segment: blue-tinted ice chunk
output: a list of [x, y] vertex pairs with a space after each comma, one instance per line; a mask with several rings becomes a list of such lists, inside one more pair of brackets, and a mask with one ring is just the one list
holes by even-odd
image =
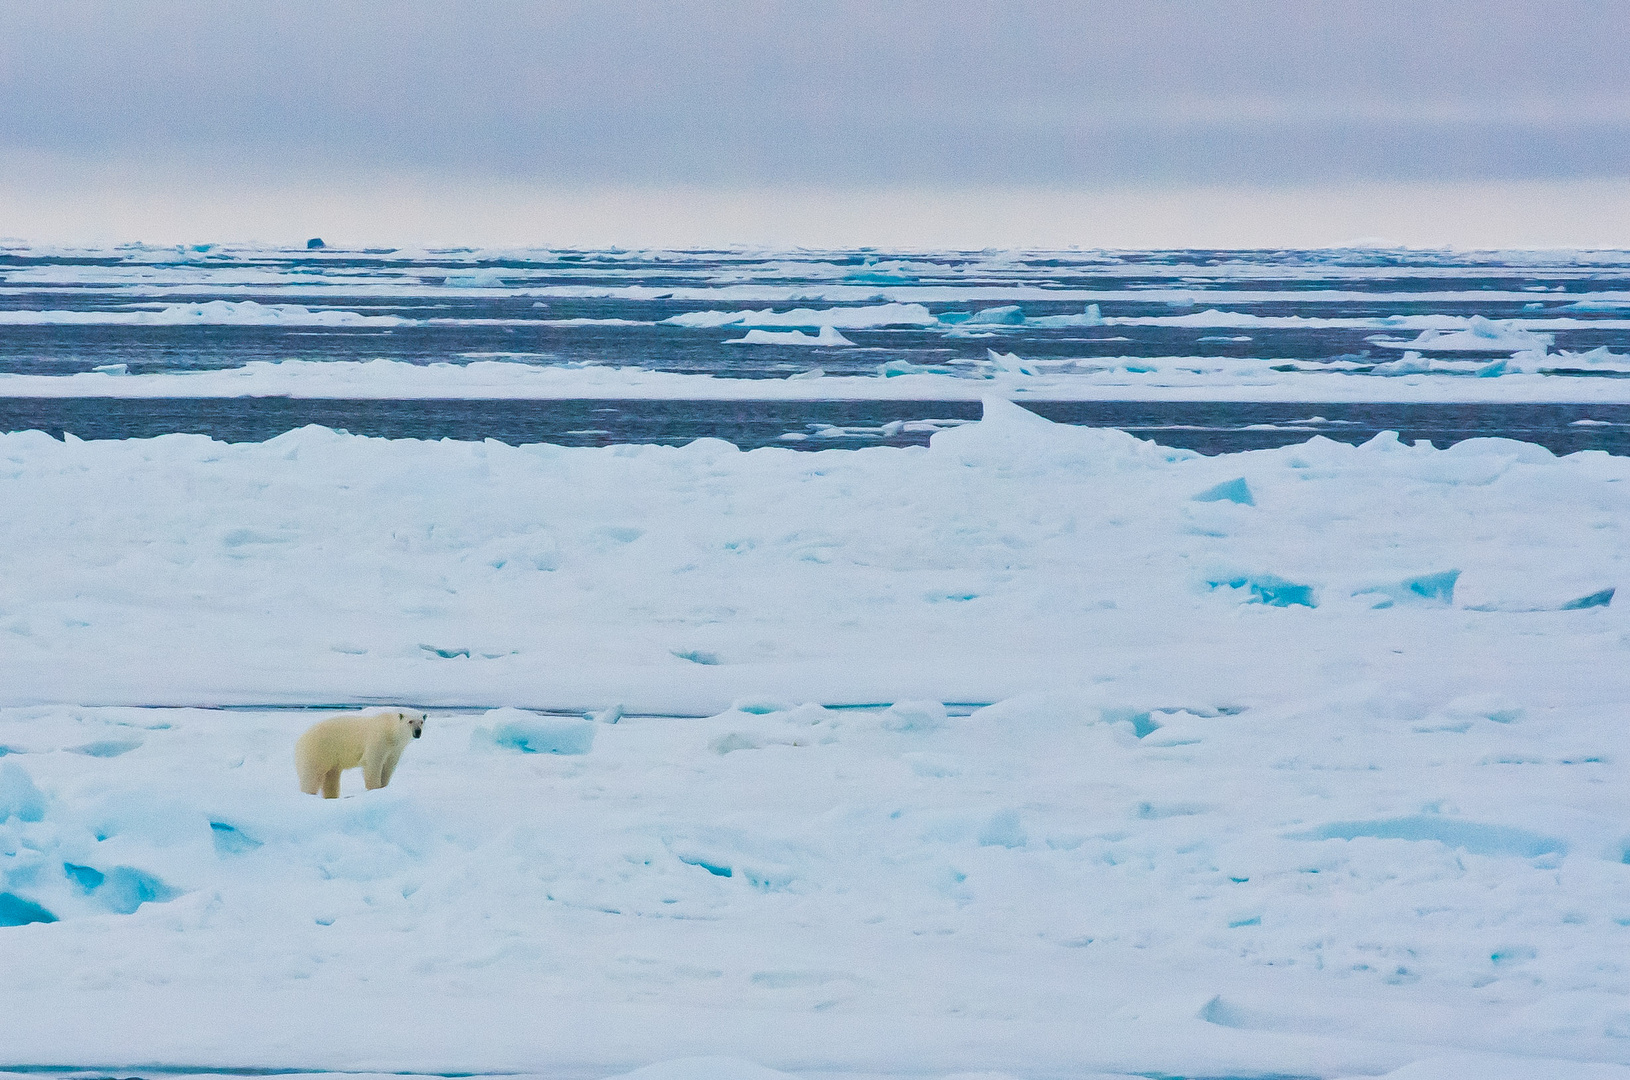
[[1227, 501], [1248, 506], [1255, 506], [1254, 499], [1246, 480], [1241, 477], [1214, 486], [1192, 497], [1192, 501], [1206, 502]]
[[1449, 571], [1408, 579], [1400, 583], [1400, 587], [1410, 595], [1428, 601], [1440, 603], [1447, 605], [1453, 603], [1453, 592], [1460, 570]]
[[1151, 711], [1132, 708], [1106, 708], [1101, 711], [1101, 718], [1106, 723], [1128, 722], [1132, 725], [1136, 738], [1141, 739], [1159, 729], [1160, 725], [1153, 721]]
[[1484, 824], [1434, 815], [1418, 815], [1384, 820], [1331, 823], [1287, 838], [1302, 840], [1354, 839], [1362, 837], [1414, 841], [1433, 841], [1477, 855], [1534, 858], [1544, 855], [1565, 852], [1566, 846], [1562, 840], [1511, 827]]
[[1605, 607], [1609, 606], [1616, 592], [1616, 587], [1610, 587], [1563, 604], [1560, 610], [1576, 610], [1597, 607]]
[[588, 754], [591, 749], [597, 725], [592, 721], [576, 717], [546, 717], [513, 707], [489, 711], [485, 717], [496, 722], [491, 729], [479, 727], [472, 732], [471, 747], [487, 746], [527, 753], [541, 753], [571, 755]]
[[28, 772], [15, 762], [0, 762], [0, 822], [14, 816], [25, 822], [36, 822], [43, 819], [45, 810], [44, 796], [34, 784]]
[[1456, 582], [1460, 574], [1460, 570], [1450, 570], [1406, 579], [1399, 582], [1361, 590], [1353, 595], [1371, 599], [1373, 608], [1385, 608], [1399, 604], [1452, 606]]
[[313, 250], [322, 249], [326, 247], [324, 241], [320, 238], [310, 238], [306, 243], [306, 249]]
[[1025, 317], [1022, 308], [1016, 305], [1009, 305], [984, 309], [974, 313], [965, 321], [969, 324], [990, 325], [1024, 325]]
[[0, 927], [20, 926], [32, 923], [48, 923], [58, 921], [56, 916], [39, 905], [8, 892], [0, 894]]
[[1213, 589], [1225, 586], [1235, 589], [1248, 588], [1251, 594], [1250, 602], [1279, 607], [1297, 605], [1312, 608], [1317, 607], [1312, 586], [1293, 583], [1273, 575], [1256, 575], [1207, 582]]

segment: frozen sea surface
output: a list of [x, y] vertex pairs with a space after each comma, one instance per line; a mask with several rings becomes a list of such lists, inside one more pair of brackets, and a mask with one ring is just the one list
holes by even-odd
[[[801, 453], [717, 442], [596, 448], [376, 439], [308, 427], [256, 444], [178, 435], [97, 443], [22, 431], [0, 442], [0, 922], [0, 1067], [142, 1075], [147, 1067], [533, 1075], [688, 1080], [887, 1076], [1618, 1077], [1630, 1074], [1630, 832], [1625, 816], [1630, 634], [1622, 603], [1630, 458], [1477, 438], [1444, 450], [1381, 435], [1357, 447], [1316, 436], [1296, 446], [1206, 457], [1113, 431], [1055, 424], [993, 396], [978, 421], [934, 432], [928, 445]], [[326, 802], [297, 793], [291, 742], [326, 705], [421, 704], [432, 718], [387, 789]]]

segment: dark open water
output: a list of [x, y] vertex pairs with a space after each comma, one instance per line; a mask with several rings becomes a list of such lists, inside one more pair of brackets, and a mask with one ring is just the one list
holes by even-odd
[[[600, 446], [621, 443], [681, 444], [703, 437], [723, 438], [745, 449], [771, 445], [813, 450], [870, 445], [926, 445], [932, 426], [911, 421], [978, 419], [978, 402], [596, 400], [344, 400], [265, 398], [186, 399], [0, 398], [0, 430], [40, 429], [60, 438], [65, 431], [83, 439], [139, 438], [176, 432], [196, 433], [231, 442], [262, 441], [310, 423], [364, 435], [393, 438], [495, 439], [511, 444], [546, 442], [569, 446]], [[1479, 404], [1475, 405], [1386, 404], [1058, 402], [1026, 401], [1023, 406], [1057, 422], [1116, 427], [1163, 444], [1213, 454], [1297, 444], [1317, 435], [1356, 444], [1390, 429], [1407, 441], [1425, 439], [1442, 448], [1468, 438], [1496, 436], [1534, 442], [1560, 454], [1590, 449], [1630, 455], [1630, 405]]]

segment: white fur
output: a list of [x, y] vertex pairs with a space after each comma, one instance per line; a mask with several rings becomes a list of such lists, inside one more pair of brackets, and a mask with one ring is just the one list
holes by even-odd
[[295, 756], [301, 791], [310, 794], [320, 793], [326, 798], [338, 798], [341, 772], [361, 766], [367, 790], [382, 788], [389, 783], [403, 751], [424, 724], [425, 713], [409, 709], [392, 709], [368, 714], [344, 714], [320, 721], [302, 734], [295, 744]]

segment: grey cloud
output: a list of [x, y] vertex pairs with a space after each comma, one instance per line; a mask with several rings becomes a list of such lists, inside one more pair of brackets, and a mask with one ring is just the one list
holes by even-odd
[[183, 160], [264, 170], [376, 168], [573, 183], [1194, 183], [1446, 178], [1556, 178], [1630, 175], [1630, 6], [1614, 0], [1544, 2], [1212, 3], [714, 2], [226, 4], [133, 1], [0, 7], [0, 142], [77, 159]]

